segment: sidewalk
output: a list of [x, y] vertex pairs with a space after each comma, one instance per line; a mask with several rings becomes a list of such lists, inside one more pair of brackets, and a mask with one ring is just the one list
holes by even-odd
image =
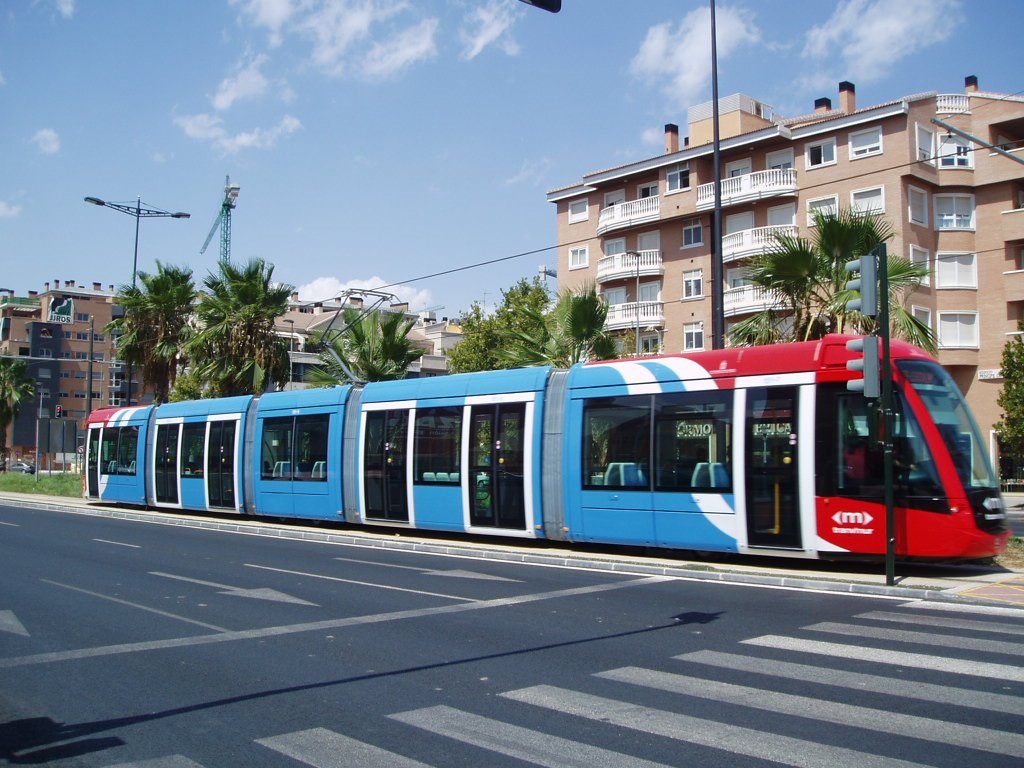
[[[25, 507], [134, 520], [153, 524], [174, 525], [285, 538], [435, 553], [473, 558], [535, 563], [648, 575], [662, 575], [683, 578], [853, 594], [875, 595], [950, 603], [995, 606], [1024, 611], [1024, 572], [1010, 571], [993, 566], [896, 563], [896, 586], [886, 586], [883, 563], [830, 563], [821, 561], [752, 557], [741, 561], [712, 555], [704, 559], [673, 558], [656, 553], [651, 555], [622, 554], [588, 547], [572, 547], [537, 542], [534, 546], [505, 543], [500, 540], [468, 540], [412, 530], [399, 534], [389, 527], [386, 537], [375, 531], [341, 526], [329, 528], [298, 523], [286, 524], [235, 516], [209, 517], [198, 514], [150, 511], [139, 509], [109, 507], [72, 498], [0, 492], [0, 501]], [[1006, 494], [1006, 504], [1015, 515], [1013, 498], [1024, 509], [1024, 494]]]

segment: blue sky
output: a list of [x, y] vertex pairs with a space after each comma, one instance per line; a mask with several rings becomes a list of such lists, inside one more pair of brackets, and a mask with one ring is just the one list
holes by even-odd
[[[438, 315], [457, 316], [476, 301], [491, 309], [509, 285], [555, 262], [555, 214], [545, 192], [579, 180], [584, 173], [661, 153], [664, 123], [686, 124], [686, 107], [711, 99], [706, 0], [566, 0], [556, 16], [510, 0], [4, 0], [0, 6], [0, 286], [23, 294], [55, 279], [120, 285], [131, 281], [134, 219], [83, 203], [85, 195], [191, 213], [191, 220], [147, 219], [141, 222], [139, 270], [152, 272], [156, 261], [192, 267], [199, 281], [216, 265], [218, 242], [198, 254], [220, 209], [225, 175], [242, 188], [232, 220], [232, 259], [263, 258], [275, 264], [275, 278], [298, 287], [302, 300], [327, 300], [344, 288], [386, 288], [418, 309], [439, 306]], [[1016, 0], [742, 0], [717, 3], [720, 96], [741, 92], [773, 105], [785, 117], [809, 113], [817, 96], [837, 97], [839, 80], [854, 82], [861, 107], [923, 91], [962, 92], [964, 76], [977, 74], [982, 91], [1024, 91], [1019, 52], [1024, 3]], [[498, 259], [507, 260], [438, 277], [425, 276]]]

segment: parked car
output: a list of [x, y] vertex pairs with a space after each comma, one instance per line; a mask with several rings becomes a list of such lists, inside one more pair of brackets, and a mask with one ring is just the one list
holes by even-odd
[[31, 464], [22, 461], [11, 463], [8, 471], [26, 474], [35, 474], [35, 467]]

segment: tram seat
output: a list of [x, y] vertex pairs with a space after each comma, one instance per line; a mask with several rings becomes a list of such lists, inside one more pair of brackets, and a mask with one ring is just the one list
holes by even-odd
[[607, 486], [632, 487], [646, 486], [647, 482], [644, 467], [633, 462], [612, 462], [606, 469], [603, 484]]
[[444, 472], [437, 472], [436, 475], [436, 482], [449, 482], [449, 477], [448, 473]]
[[274, 466], [273, 470], [272, 477], [277, 478], [288, 477], [291, 473], [291, 461], [277, 461]]
[[424, 472], [422, 479], [425, 482], [436, 482], [437, 478], [436, 473], [432, 472]]
[[730, 486], [730, 481], [728, 473], [724, 464], [719, 462], [698, 462], [694, 469], [690, 485], [694, 488], [726, 488]]
[[136, 460], [132, 460], [127, 467], [126, 474], [132, 475], [136, 474], [136, 470], [137, 464]]
[[460, 482], [460, 472], [453, 472], [449, 474], [449, 480], [452, 482]]
[[322, 460], [313, 463], [310, 475], [312, 479], [323, 479], [326, 475], [326, 462]]

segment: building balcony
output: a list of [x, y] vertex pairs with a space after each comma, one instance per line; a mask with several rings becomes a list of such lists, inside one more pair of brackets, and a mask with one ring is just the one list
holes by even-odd
[[619, 253], [602, 257], [598, 262], [596, 279], [599, 284], [627, 278], [654, 276], [660, 276], [664, 274], [664, 265], [660, 250], [644, 250], [646, 251]]
[[722, 236], [722, 253], [724, 262], [739, 260], [758, 255], [768, 252], [777, 245], [776, 235], [798, 236], [798, 229], [796, 225], [772, 225], [740, 231]]
[[[798, 193], [796, 169], [772, 169], [728, 178], [721, 181], [721, 204], [725, 206], [751, 202], [765, 198], [784, 196], [794, 196]], [[714, 183], [699, 185], [697, 192], [696, 210], [708, 210], [714, 208]]]
[[660, 196], [652, 196], [633, 201], [618, 203], [601, 210], [599, 216], [597, 234], [601, 235], [607, 232], [635, 225], [657, 221], [660, 219]]
[[643, 330], [651, 326], [661, 328], [664, 324], [664, 315], [663, 302], [633, 302], [609, 306], [604, 328], [609, 331], [636, 328], [638, 324], [638, 312], [639, 314], [639, 325]]
[[723, 295], [723, 314], [727, 317], [731, 317], [759, 312], [773, 308], [781, 309], [785, 308], [780, 300], [769, 291], [756, 286], [748, 285], [739, 287], [726, 289]]
[[936, 113], [955, 114], [970, 114], [970, 99], [968, 95], [964, 94], [937, 94], [936, 99]]

